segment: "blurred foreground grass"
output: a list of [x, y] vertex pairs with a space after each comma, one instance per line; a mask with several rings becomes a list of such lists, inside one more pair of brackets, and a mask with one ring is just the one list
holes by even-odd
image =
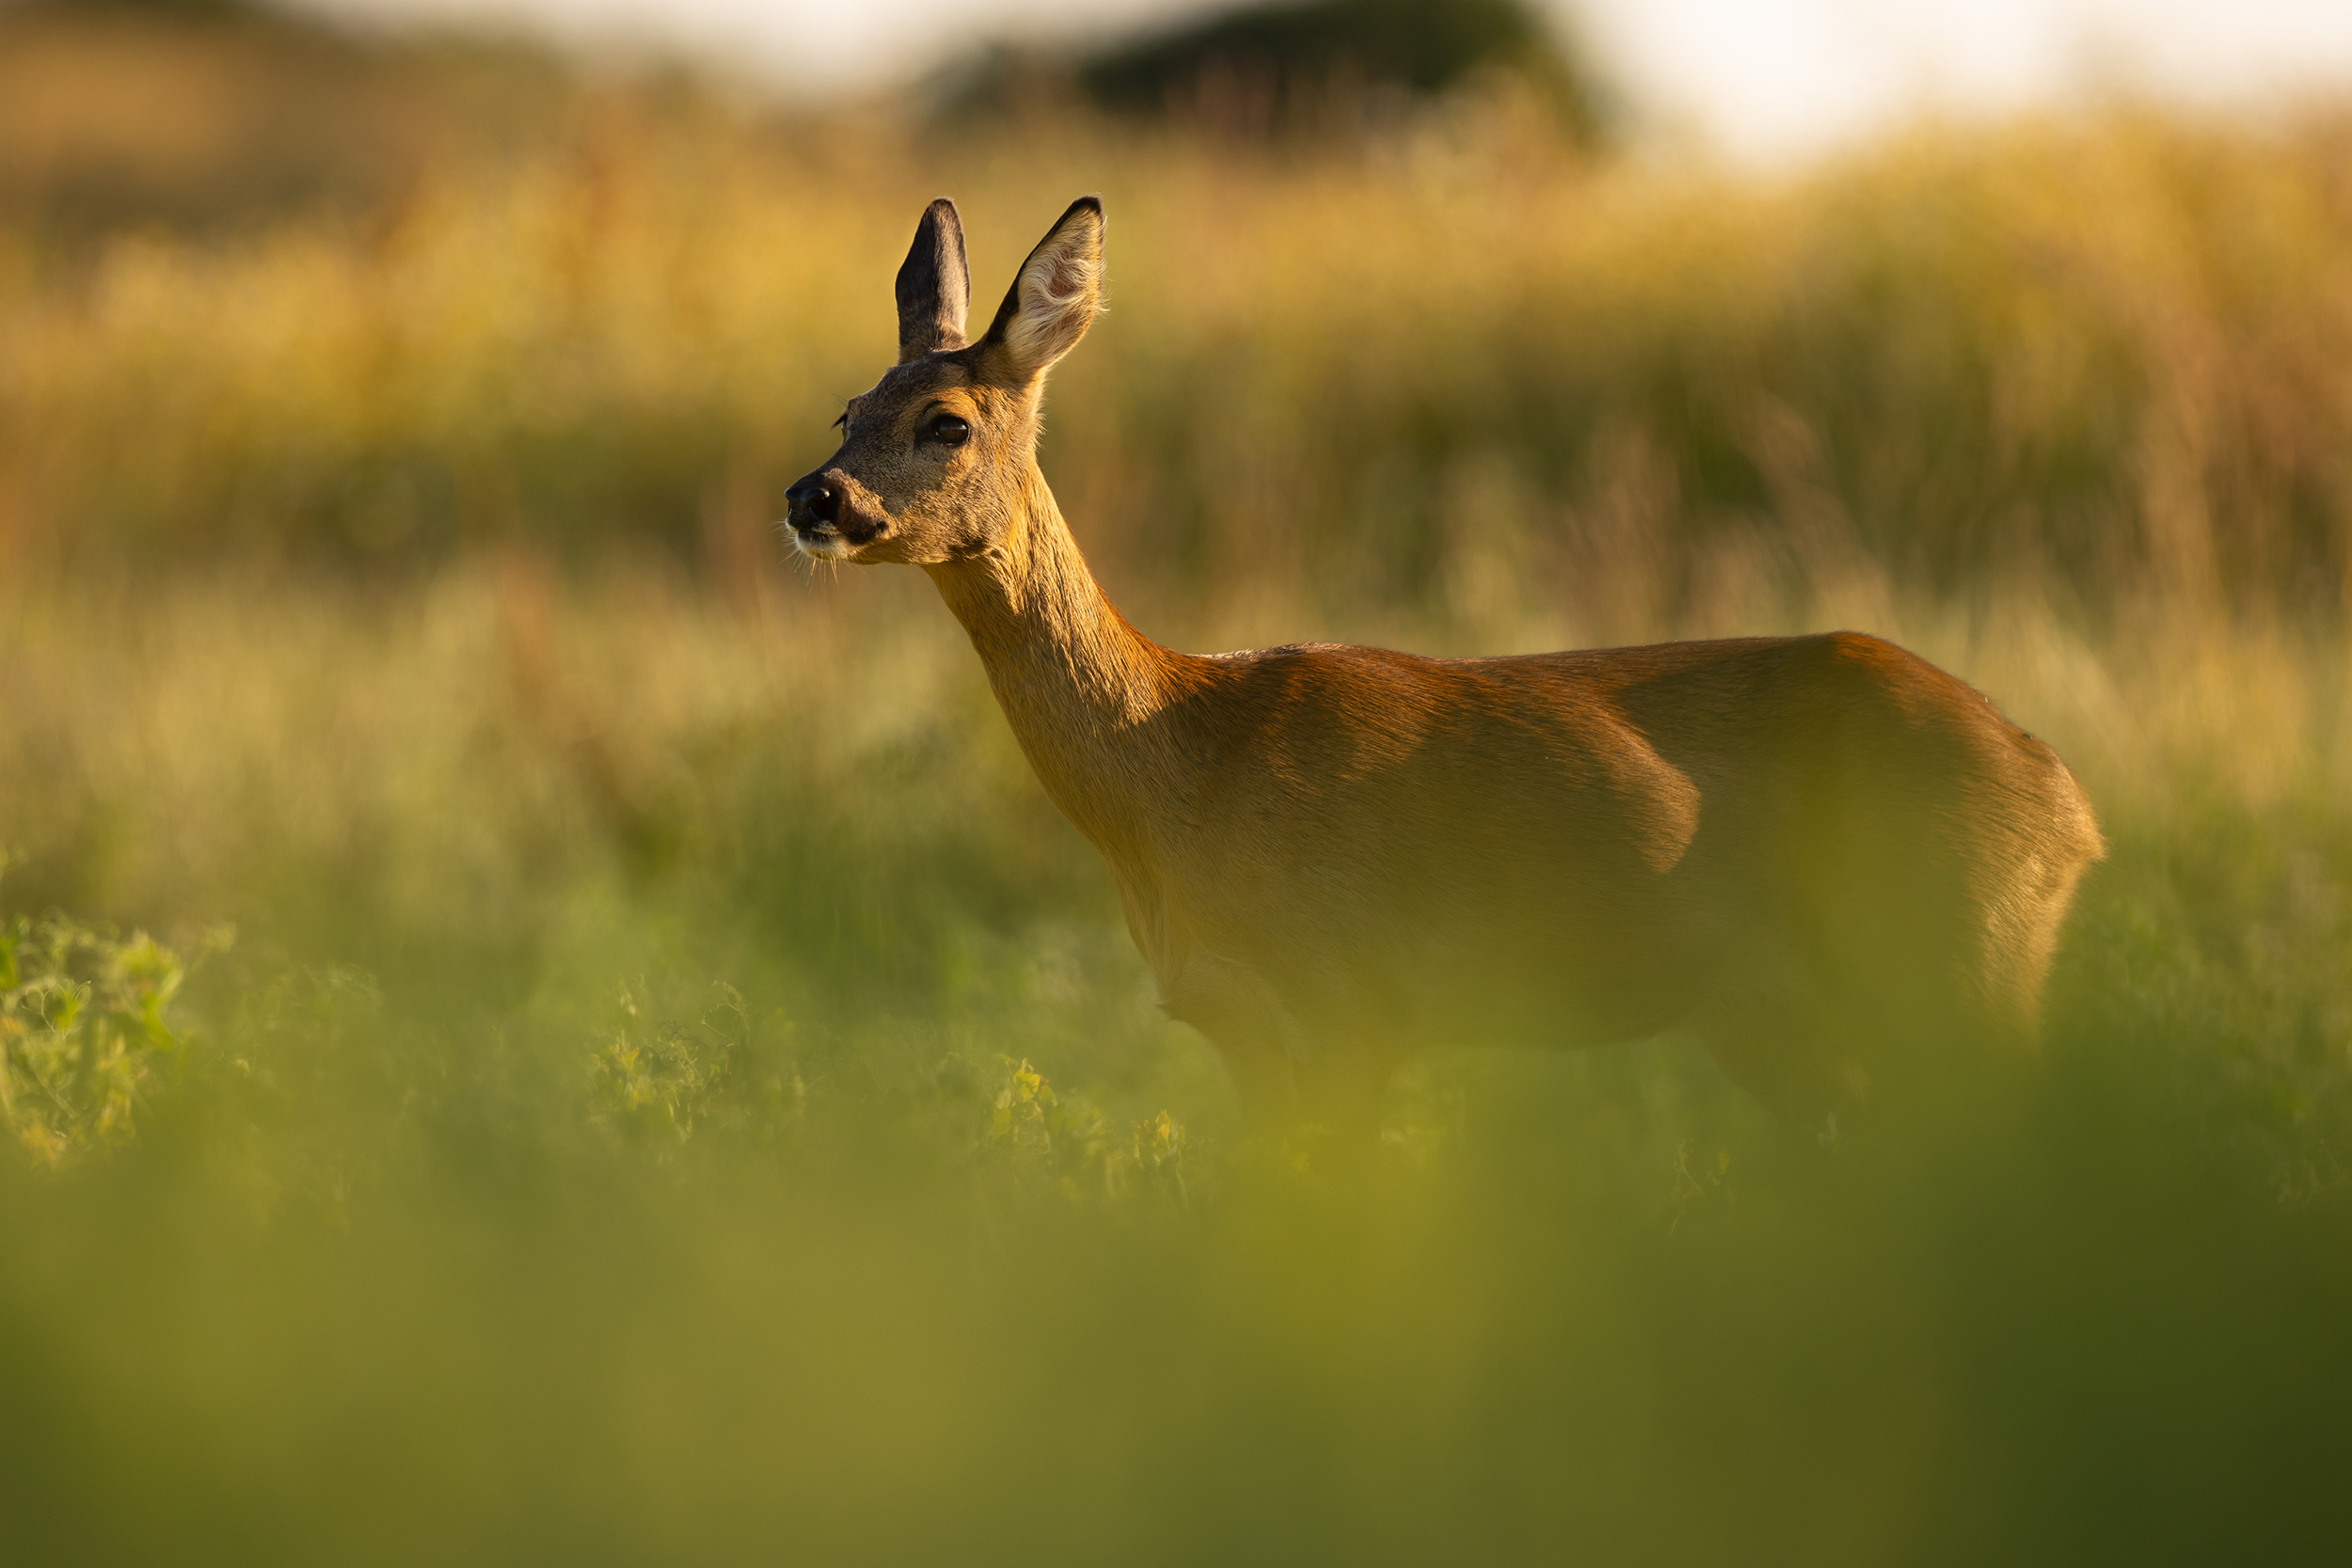
[[[12, 1561], [2330, 1561], [2345, 1538], [2352, 1410], [2352, 200], [2340, 116], [2252, 133], [2133, 115], [1918, 141], [1779, 192], [1585, 157], [1488, 91], [1351, 145], [1265, 150], [1050, 118], [939, 143], [885, 119], [828, 130], [616, 90], [519, 154], [434, 162], [383, 209], [308, 211], [232, 231], [0, 232], [0, 827], [8, 1129], [23, 1154], [0, 1157], [0, 1509]], [[1043, 219], [1084, 187], [1110, 201], [1113, 309], [1057, 378], [1046, 468], [1117, 598], [1149, 631], [1197, 647], [1332, 635], [1454, 652], [1851, 625], [1895, 637], [1979, 684], [2081, 772], [2115, 844], [2067, 936], [2044, 1069], [2007, 1105], [1828, 1157], [1773, 1123], [1675, 1038], [1568, 1059], [1433, 1054], [1391, 1096], [1383, 1160], [1359, 1187], [1245, 1141], [1206, 1047], [1156, 1015], [1101, 869], [1034, 788], [952, 624], [914, 574], [786, 571], [766, 520], [889, 347], [888, 277], [924, 198], [963, 200], [984, 302]]]

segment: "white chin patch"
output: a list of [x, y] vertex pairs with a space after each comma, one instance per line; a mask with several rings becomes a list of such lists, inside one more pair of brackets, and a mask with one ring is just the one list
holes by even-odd
[[817, 560], [836, 561], [846, 559], [851, 552], [851, 548], [846, 540], [837, 534], [810, 538], [796, 531], [793, 535], [795, 546], [802, 554]]

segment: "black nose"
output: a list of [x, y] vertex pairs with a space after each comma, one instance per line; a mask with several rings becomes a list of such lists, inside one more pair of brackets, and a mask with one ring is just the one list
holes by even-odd
[[793, 484], [787, 492], [789, 522], [796, 528], [804, 529], [832, 526], [836, 521], [840, 498], [820, 477], [813, 475]]

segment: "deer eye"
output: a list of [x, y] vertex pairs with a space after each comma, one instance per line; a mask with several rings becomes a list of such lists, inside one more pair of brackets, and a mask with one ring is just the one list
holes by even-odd
[[924, 426], [920, 439], [927, 441], [932, 441], [950, 448], [960, 447], [967, 441], [971, 434], [968, 422], [957, 416], [942, 414]]

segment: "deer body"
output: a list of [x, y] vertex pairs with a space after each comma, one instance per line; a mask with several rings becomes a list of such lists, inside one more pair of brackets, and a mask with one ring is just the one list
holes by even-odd
[[945, 202], [932, 204], [900, 280], [901, 362], [847, 415], [843, 451], [791, 490], [795, 537], [811, 554], [921, 563], [969, 634], [1013, 732], [1053, 801], [1104, 856], [1167, 1009], [1215, 1042], [1256, 1112], [1363, 1123], [1403, 1057], [1427, 1043], [1583, 1046], [1691, 1025], [1732, 1075], [1795, 1117], [1834, 1115], [1972, 1036], [2030, 1037], [2040, 987], [2075, 880], [2101, 847], [2088, 803], [2063, 765], [1963, 683], [1887, 642], [1848, 632], [1461, 660], [1320, 643], [1200, 657], [1164, 649], [1131, 627], [1096, 586], [1033, 461], [1041, 374], [1094, 312], [1101, 220], [1090, 201], [1074, 205], [1032, 256], [981, 343], [961, 344], [961, 231]]

